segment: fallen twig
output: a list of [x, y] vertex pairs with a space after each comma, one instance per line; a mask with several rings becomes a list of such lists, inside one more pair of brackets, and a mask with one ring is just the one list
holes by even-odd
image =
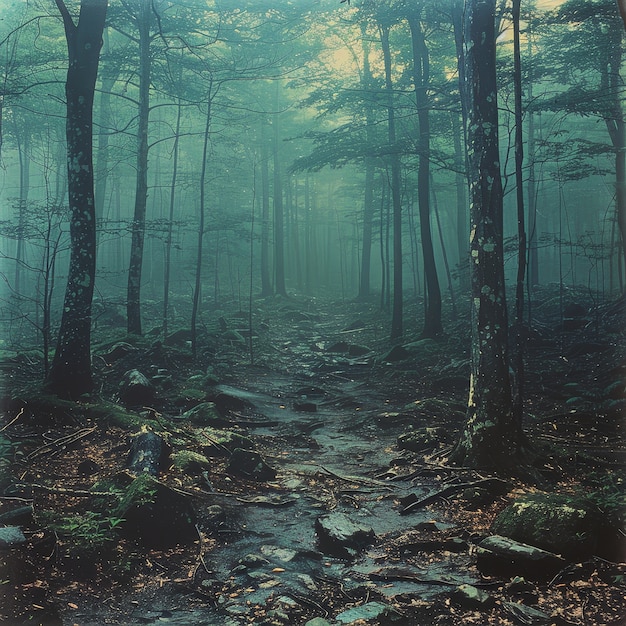
[[399, 512], [402, 515], [408, 514], [425, 506], [440, 498], [446, 497], [468, 488], [479, 487], [484, 487], [488, 485], [497, 486], [506, 486], [505, 482], [496, 478], [487, 478], [472, 482], [466, 482], [450, 485], [408, 505]]
[[68, 446], [96, 431], [97, 427], [83, 429], [57, 439], [35, 450], [26, 456], [26, 460], [32, 460], [40, 456], [57, 452], [63, 450]]

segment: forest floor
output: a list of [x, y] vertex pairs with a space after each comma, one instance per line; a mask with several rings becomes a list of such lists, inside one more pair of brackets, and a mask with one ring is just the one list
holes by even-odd
[[[469, 321], [446, 321], [446, 334], [438, 340], [420, 340], [418, 328], [403, 337], [404, 352], [388, 341], [388, 320], [375, 303], [334, 302], [305, 297], [254, 301], [251, 352], [248, 313], [232, 309], [206, 313], [197, 359], [191, 359], [187, 333], [181, 330], [162, 343], [156, 335], [133, 341], [115, 332], [115, 317], [105, 308], [97, 321], [94, 359], [98, 395], [74, 404], [58, 404], [36, 391], [41, 377], [41, 359], [36, 351], [2, 354], [2, 412], [0, 419], [0, 525], [18, 528], [24, 539], [0, 547], [0, 624], [222, 624], [400, 624], [415, 625], [500, 624], [568, 624], [581, 626], [626, 624], [626, 554], [619, 548], [568, 561], [557, 572], [523, 571], [486, 572], [477, 566], [477, 545], [491, 533], [492, 520], [517, 496], [537, 492], [585, 495], [601, 510], [623, 508], [626, 447], [624, 438], [626, 314], [625, 300], [595, 308], [579, 293], [568, 293], [565, 303], [547, 292], [535, 302], [526, 349], [525, 429], [537, 455], [532, 466], [490, 482], [491, 474], [447, 465], [447, 457], [463, 424], [469, 377]], [[168, 454], [157, 478], [170, 493], [191, 503], [195, 516], [185, 537], [153, 537], [162, 519], [141, 520], [146, 534], [129, 532], [129, 522], [114, 513], [112, 483], [132, 479], [128, 469], [129, 450], [142, 424], [165, 440]], [[131, 368], [143, 372], [155, 387], [151, 404], [121, 409], [120, 383]], [[324, 542], [319, 520], [331, 515], [334, 522], [358, 529], [361, 541]], [[231, 465], [234, 447], [254, 450], [264, 475], [245, 474]], [[214, 402], [209, 424], [194, 421], [187, 412], [205, 402]], [[406, 325], [413, 328], [417, 310], [405, 312]]]

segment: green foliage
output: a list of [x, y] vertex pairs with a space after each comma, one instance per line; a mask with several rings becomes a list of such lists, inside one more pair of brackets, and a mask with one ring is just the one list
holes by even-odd
[[70, 552], [79, 551], [98, 552], [113, 545], [117, 539], [116, 531], [123, 522], [123, 518], [94, 511], [86, 511], [82, 513], [71, 513], [63, 514], [51, 511], [44, 511], [40, 517], [42, 523], [52, 530], [61, 538], [67, 540], [71, 547]]
[[623, 528], [626, 523], [626, 494], [624, 476], [620, 473], [611, 472], [601, 473], [592, 473], [588, 478], [590, 490], [586, 495], [587, 500], [591, 501], [601, 512], [608, 526], [615, 528]]

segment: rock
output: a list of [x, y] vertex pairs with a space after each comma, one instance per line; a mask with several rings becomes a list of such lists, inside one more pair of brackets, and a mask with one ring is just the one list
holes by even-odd
[[171, 457], [173, 464], [184, 472], [191, 475], [199, 475], [204, 470], [208, 469], [210, 466], [210, 461], [204, 455], [188, 450], [181, 450], [181, 451], [174, 453]]
[[100, 466], [96, 462], [91, 459], [86, 459], [78, 464], [77, 469], [77, 473], [82, 476], [89, 476], [98, 473], [100, 470]]
[[259, 453], [247, 449], [237, 448], [233, 450], [226, 469], [227, 473], [259, 481], [270, 480], [276, 477], [276, 471], [265, 462]]
[[265, 558], [257, 554], [247, 554], [239, 560], [239, 564], [244, 565], [246, 568], [253, 569], [259, 568], [269, 564], [269, 561]]
[[524, 624], [528, 626], [541, 626], [556, 623], [551, 617], [551, 616], [537, 609], [523, 604], [506, 601], [502, 601], [502, 605], [506, 612], [510, 614], [514, 618], [517, 623]]
[[232, 344], [245, 345], [246, 341], [242, 334], [235, 330], [228, 330], [222, 334], [222, 339]]
[[187, 329], [180, 329], [170, 334], [165, 338], [163, 343], [168, 346], [175, 346], [186, 347], [191, 341], [191, 330]]
[[215, 403], [211, 402], [203, 402], [182, 413], [182, 418], [197, 426], [207, 426], [218, 427], [227, 425], [230, 422], [218, 413]]
[[225, 456], [239, 448], [248, 450], [253, 448], [254, 444], [249, 438], [234, 431], [212, 428], [203, 428], [197, 432], [197, 439], [203, 446], [203, 452], [207, 457]]
[[492, 526], [492, 532], [563, 556], [569, 559], [580, 561], [585, 560], [594, 554], [602, 529], [601, 517], [593, 505], [581, 498], [573, 498], [564, 494], [530, 494], [517, 499], [499, 514]]
[[22, 506], [5, 512], [0, 515], [0, 524], [13, 523], [13, 524], [18, 523], [26, 525], [33, 522], [33, 517], [34, 511], [32, 505], [28, 505], [26, 506]]
[[462, 584], [453, 592], [452, 596], [453, 600], [463, 608], [472, 609], [487, 610], [495, 604], [494, 598], [484, 591], [468, 584]]
[[123, 358], [129, 354], [137, 351], [137, 348], [126, 342], [119, 342], [114, 344], [108, 352], [101, 355], [101, 356], [105, 361], [107, 365], [111, 365], [117, 361]]
[[157, 477], [161, 467], [169, 452], [162, 437], [151, 431], [144, 425], [141, 430], [132, 437], [131, 445], [127, 463], [129, 470], [135, 474], [146, 473]]
[[388, 352], [382, 357], [382, 361], [387, 362], [395, 362], [402, 361], [407, 359], [412, 355], [402, 346], [399, 345], [395, 346]]
[[399, 614], [393, 607], [379, 602], [369, 602], [362, 605], [343, 611], [335, 616], [335, 620], [341, 624], [350, 624], [374, 621], [377, 620], [377, 623], [384, 619], [386, 623], [399, 622], [405, 618]]
[[478, 486], [476, 487], [469, 487], [461, 492], [458, 497], [463, 502], [466, 509], [474, 511], [479, 509], [493, 502], [494, 497], [489, 490]]
[[330, 353], [344, 354], [348, 352], [349, 348], [349, 344], [344, 341], [340, 341], [331, 345], [330, 347], [326, 348], [326, 351]]
[[441, 443], [449, 441], [449, 433], [442, 427], [425, 427], [404, 433], [399, 436], [397, 440], [398, 448], [417, 452], [437, 447]]
[[331, 623], [326, 620], [326, 619], [318, 617], [316, 617], [306, 622], [304, 626], [331, 626]]
[[0, 549], [6, 549], [26, 543], [26, 539], [20, 527], [16, 526], [8, 526], [0, 528]]
[[358, 357], [366, 355], [364, 354], [368, 354], [373, 351], [365, 346], [354, 344], [350, 344], [348, 350], [348, 355], [352, 357]]
[[120, 384], [120, 398], [123, 404], [128, 407], [144, 406], [153, 404], [155, 399], [155, 390], [152, 384], [143, 373], [136, 369], [126, 371]]
[[377, 537], [371, 527], [355, 523], [342, 512], [334, 512], [316, 519], [315, 527], [321, 550], [327, 553], [344, 558], [352, 557], [359, 550], [374, 542]]
[[493, 535], [483, 540], [477, 547], [477, 564], [480, 571], [502, 575], [522, 575], [537, 578], [551, 578], [563, 568], [567, 562], [561, 557], [550, 552], [497, 535]]
[[163, 547], [192, 542], [198, 539], [195, 527], [196, 516], [190, 498], [170, 488], [148, 474], [142, 474], [135, 478], [127, 489], [115, 513], [115, 516], [125, 518], [120, 529], [125, 535], [148, 547]]

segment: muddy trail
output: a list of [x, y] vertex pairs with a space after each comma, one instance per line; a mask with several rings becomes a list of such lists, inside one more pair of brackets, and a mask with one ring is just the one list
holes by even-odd
[[[617, 321], [623, 312], [605, 308], [602, 327], [581, 326], [553, 334], [559, 322], [549, 307], [539, 316], [528, 349], [528, 431], [539, 453], [536, 465], [517, 476], [501, 477], [445, 464], [463, 421], [469, 366], [467, 321], [448, 322], [449, 333], [438, 342], [405, 335], [401, 346], [388, 343], [388, 322], [375, 305], [294, 300], [264, 302], [252, 314], [218, 311], [204, 330], [201, 353], [194, 362], [189, 355], [188, 334], [181, 331], [162, 341], [105, 338], [95, 349], [100, 397], [73, 408], [26, 391], [37, 369], [36, 358], [17, 355], [3, 367], [10, 386], [23, 389], [19, 399], [8, 401], [1, 426], [6, 448], [0, 522], [23, 533], [24, 540], [2, 547], [2, 616], [7, 624], [277, 624], [618, 624], [625, 614], [623, 554], [615, 546], [581, 558], [533, 562], [509, 554], [486, 560], [479, 544], [493, 534], [492, 521], [515, 497], [529, 493], [598, 492], [598, 484], [623, 484], [622, 398], [605, 392], [623, 373], [623, 331]], [[135, 478], [129, 463], [134, 445], [147, 431], [163, 442], [157, 476], [163, 510], [143, 501], [124, 516], [118, 506]], [[128, 382], [128, 371], [142, 372], [147, 383], [143, 389]], [[169, 516], [172, 507], [190, 511], [185, 521]]]

